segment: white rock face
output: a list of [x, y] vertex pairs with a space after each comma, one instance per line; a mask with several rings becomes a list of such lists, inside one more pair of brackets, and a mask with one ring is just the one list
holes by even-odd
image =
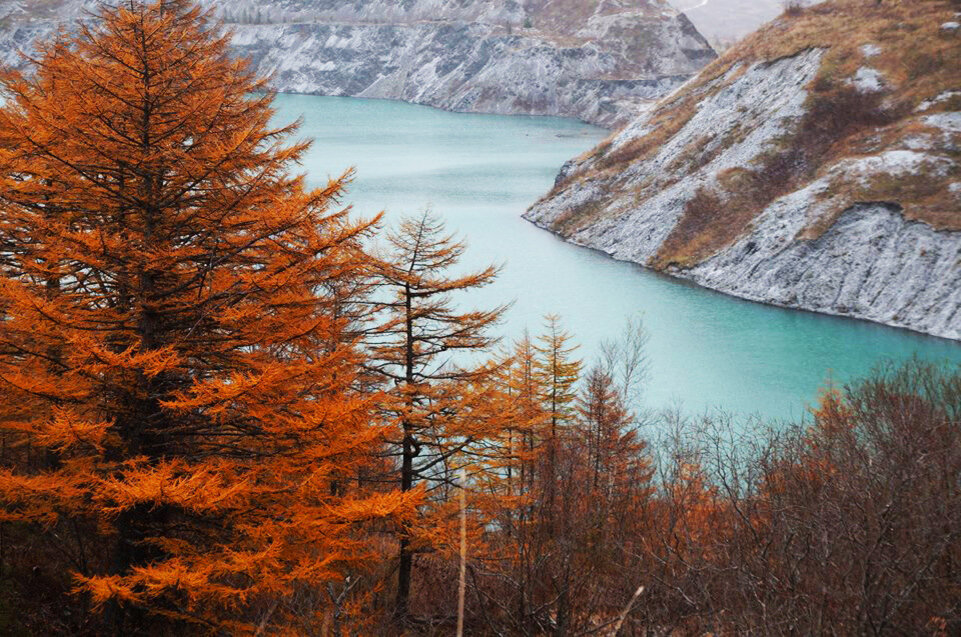
[[[273, 76], [274, 89], [285, 92], [398, 99], [458, 111], [569, 116], [611, 127], [632, 118], [644, 102], [666, 95], [716, 56], [687, 19], [662, 0], [584, 0], [575, 15], [545, 0], [477, 0], [469, 3], [462, 0], [364, 0], [204, 0], [233, 29], [235, 51], [252, 59], [258, 71]], [[35, 44], [49, 38], [59, 21], [74, 21], [84, 7], [93, 6], [93, 0], [53, 0], [60, 3], [52, 18], [48, 0], [18, 0], [24, 5], [10, 28], [0, 31], [0, 63], [16, 66], [22, 62], [16, 50], [31, 52]]]
[[847, 209], [822, 237], [812, 240], [795, 239], [806, 223], [810, 209], [809, 192], [800, 191], [773, 204], [763, 214], [749, 234], [710, 259], [681, 275], [705, 286], [743, 298], [781, 306], [860, 318], [961, 340], [961, 232], [937, 232], [925, 223], [906, 221], [898, 207], [881, 204], [860, 204]]
[[591, 44], [576, 48], [560, 48], [535, 37], [491, 33], [491, 27], [469, 23], [463, 24], [394, 26], [308, 25], [236, 26], [235, 50], [253, 59], [259, 71], [272, 74], [275, 88], [287, 92], [397, 99], [451, 110], [511, 114], [570, 115], [589, 122], [611, 126], [628, 116], [637, 100], [650, 100], [664, 95], [687, 79], [686, 75], [658, 75], [650, 77], [607, 79], [618, 65], [611, 53]]
[[[899, 204], [882, 201], [851, 202], [839, 210], [834, 191], [839, 181], [861, 187], [878, 178], [926, 175], [950, 180], [959, 170], [950, 152], [961, 128], [961, 113], [947, 111], [914, 117], [926, 132], [904, 138], [903, 144], [876, 153], [842, 159], [822, 168], [815, 181], [770, 203], [733, 241], [690, 267], [670, 266], [667, 273], [748, 300], [864, 319], [961, 340], [961, 232], [940, 231], [925, 223], [906, 219]], [[610, 140], [610, 147], [567, 164], [559, 176], [554, 191], [527, 211], [526, 218], [543, 227], [562, 233], [570, 241], [606, 252], [615, 258], [650, 265], [678, 222], [687, 203], [701, 187], [711, 189], [728, 169], [757, 167], [760, 156], [773, 148], [779, 138], [793, 129], [804, 110], [808, 85], [819, 70], [822, 51], [810, 50], [743, 70], [735, 66], [725, 75], [697, 89], [703, 96], [692, 117], [649, 156], [612, 167], [603, 162], [656, 128], [651, 112], [640, 115]], [[947, 186], [961, 210], [961, 184]], [[698, 150], [688, 162], [678, 162], [678, 156]], [[825, 221], [828, 228], [819, 233], [810, 230]]]

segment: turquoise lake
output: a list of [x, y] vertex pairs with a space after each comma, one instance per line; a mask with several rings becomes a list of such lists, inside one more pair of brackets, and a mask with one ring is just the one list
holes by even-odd
[[514, 301], [499, 331], [507, 338], [540, 331], [545, 313], [557, 313], [580, 345], [579, 356], [589, 361], [603, 340], [618, 336], [628, 318], [640, 315], [650, 335], [648, 351], [651, 367], [643, 401], [651, 409], [678, 406], [691, 415], [716, 408], [737, 414], [779, 418], [800, 418], [829, 379], [837, 385], [866, 374], [884, 359], [923, 358], [961, 363], [961, 344], [870, 323], [770, 307], [725, 296], [566, 243], [520, 218], [526, 208], [549, 190], [563, 162], [595, 146], [607, 132], [575, 121], [552, 118], [457, 114], [396, 102], [283, 94], [277, 98], [278, 122], [304, 118], [298, 136], [315, 140], [303, 167], [314, 186], [354, 165], [358, 171], [346, 201], [363, 217], [386, 211], [387, 220], [431, 208], [446, 219], [449, 229], [468, 240], [467, 267], [497, 263], [505, 266], [498, 282], [464, 300], [471, 306], [486, 307]]

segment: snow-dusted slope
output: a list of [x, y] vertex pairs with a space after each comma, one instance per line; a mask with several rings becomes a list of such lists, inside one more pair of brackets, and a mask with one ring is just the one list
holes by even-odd
[[[204, 0], [234, 31], [237, 52], [252, 58], [259, 71], [272, 74], [279, 91], [398, 99], [454, 110], [518, 114], [563, 115], [609, 126], [628, 120], [645, 101], [658, 98], [675, 88], [715, 57], [712, 49], [688, 21], [664, 0], [404, 0]], [[17, 0], [18, 9], [0, 22], [0, 63], [19, 64], [18, 50], [31, 51], [33, 43], [49, 38], [58, 22], [74, 21], [84, 6], [94, 6], [93, 0]]]
[[877, 7], [852, 0], [838, 0], [776, 22], [755, 35], [594, 150], [564, 167], [552, 192], [528, 211], [528, 219], [573, 241], [744, 298], [789, 307], [856, 317], [961, 340], [961, 91], [960, 37], [939, 27], [954, 14], [945, 4], [921, 3]]

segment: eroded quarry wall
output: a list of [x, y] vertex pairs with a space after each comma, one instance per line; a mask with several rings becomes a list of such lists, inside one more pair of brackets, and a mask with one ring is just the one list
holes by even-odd
[[[567, 116], [610, 127], [626, 122], [648, 101], [669, 93], [715, 57], [714, 52], [687, 19], [662, 0], [507, 0], [411, 0], [407, 1], [295, 0], [208, 0], [204, 1], [233, 31], [236, 52], [252, 59], [259, 72], [272, 75], [275, 89], [285, 92], [396, 99], [457, 111]], [[14, 0], [0, 22], [0, 63], [20, 65], [19, 51], [32, 52], [38, 42], [48, 41], [60, 23], [70, 24], [96, 3], [84, 0]]]

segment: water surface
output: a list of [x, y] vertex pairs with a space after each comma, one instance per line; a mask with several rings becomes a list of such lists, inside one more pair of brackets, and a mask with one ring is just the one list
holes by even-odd
[[765, 306], [740, 300], [684, 283], [564, 242], [520, 218], [523, 211], [550, 188], [562, 163], [599, 143], [607, 132], [578, 122], [553, 118], [455, 114], [397, 102], [309, 96], [281, 95], [277, 100], [280, 121], [304, 118], [301, 134], [316, 140], [303, 166], [315, 186], [353, 165], [358, 171], [348, 199], [360, 214], [370, 216], [385, 209], [389, 218], [420, 212], [428, 205], [447, 220], [448, 227], [468, 238], [468, 265], [504, 264], [504, 271], [495, 285], [471, 295], [468, 304], [483, 307], [514, 300], [500, 331], [509, 337], [540, 330], [545, 313], [557, 313], [581, 345], [580, 354], [590, 360], [603, 340], [618, 336], [627, 318], [641, 314], [650, 335], [651, 376], [645, 391], [645, 403], [656, 408], [679, 404], [690, 413], [712, 408], [776, 418], [800, 417], [828, 378], [838, 385], [867, 373], [882, 359], [904, 359], [916, 353], [925, 359], [961, 361], [961, 344], [874, 324]]

